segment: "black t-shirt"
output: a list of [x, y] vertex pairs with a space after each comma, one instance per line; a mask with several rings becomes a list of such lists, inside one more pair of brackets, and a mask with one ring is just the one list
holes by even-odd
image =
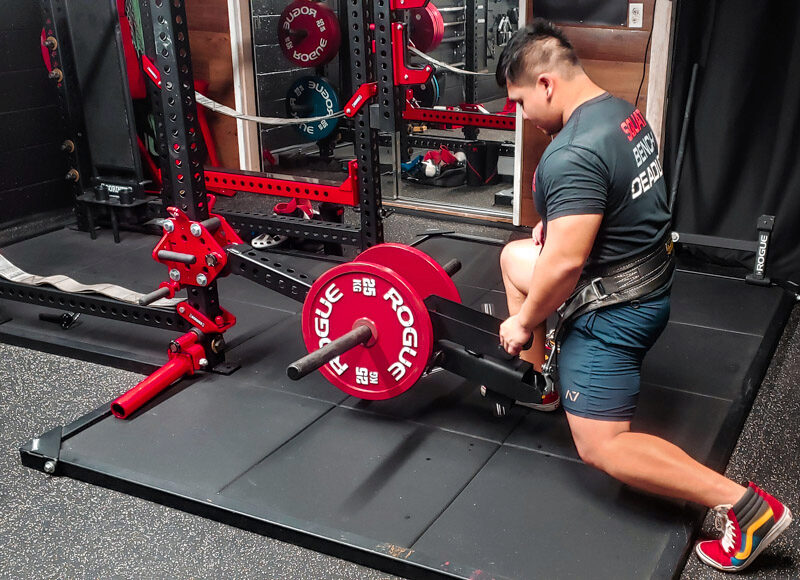
[[624, 260], [654, 248], [667, 232], [670, 224], [667, 191], [654, 134], [640, 111], [627, 102], [605, 93], [584, 103], [575, 110], [563, 128], [545, 150], [534, 176], [534, 202], [546, 226], [548, 221], [567, 215], [602, 214], [603, 219], [586, 267], [591, 268]]

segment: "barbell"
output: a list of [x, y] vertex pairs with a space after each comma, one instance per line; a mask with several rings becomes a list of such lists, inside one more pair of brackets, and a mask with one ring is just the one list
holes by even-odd
[[443, 267], [419, 249], [401, 244], [385, 243], [366, 249], [352, 262], [339, 265], [327, 271], [312, 284], [302, 308], [302, 335], [309, 354], [287, 367], [289, 377], [296, 380], [318, 369], [327, 380], [346, 393], [363, 399], [376, 400], [392, 398], [404, 392], [417, 382], [428, 367], [433, 353], [435, 340], [430, 315], [423, 300], [432, 294], [460, 303], [459, 293], [450, 277], [461, 265], [454, 259]]
[[427, 370], [437, 365], [484, 385], [509, 401], [539, 401], [545, 386], [544, 379], [530, 364], [505, 352], [498, 341], [499, 319], [463, 305], [451, 276], [461, 268], [459, 260], [451, 260], [443, 266], [419, 249], [401, 244], [385, 243], [366, 249], [352, 262], [339, 265], [326, 272], [312, 284], [302, 308], [302, 336], [309, 354], [287, 366], [287, 375], [295, 381], [318, 369], [327, 380], [347, 394], [366, 400], [382, 400], [398, 396], [413, 386]]

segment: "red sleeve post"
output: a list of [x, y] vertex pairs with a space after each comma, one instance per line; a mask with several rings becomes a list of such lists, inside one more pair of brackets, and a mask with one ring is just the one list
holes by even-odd
[[116, 399], [111, 404], [111, 411], [114, 416], [121, 419], [125, 419], [175, 382], [187, 375], [191, 376], [202, 367], [201, 361], [205, 359], [205, 352], [201, 344], [197, 344], [197, 333], [189, 332], [173, 342], [178, 352], [169, 351], [169, 361], [134, 387]]

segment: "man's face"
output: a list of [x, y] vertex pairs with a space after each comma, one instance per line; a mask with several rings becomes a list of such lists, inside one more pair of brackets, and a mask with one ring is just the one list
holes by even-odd
[[524, 119], [529, 120], [547, 135], [553, 135], [559, 132], [563, 125], [562, 114], [554, 104], [553, 93], [555, 86], [553, 76], [541, 74], [533, 84], [525, 83], [517, 85], [508, 80], [507, 85], [508, 98], [520, 105]]

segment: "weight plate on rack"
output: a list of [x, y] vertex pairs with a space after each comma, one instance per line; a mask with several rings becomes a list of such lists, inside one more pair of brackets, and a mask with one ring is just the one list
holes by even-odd
[[416, 48], [421, 51], [426, 53], [434, 50], [441, 44], [444, 34], [444, 21], [442, 15], [431, 1], [425, 7], [412, 9], [409, 11], [410, 23], [410, 39]]
[[[288, 115], [295, 118], [301, 118], [331, 115], [341, 110], [337, 93], [329, 82], [324, 77], [308, 76], [296, 80], [290, 87], [286, 97], [286, 106]], [[318, 141], [332, 134], [337, 126], [338, 118], [334, 118], [296, 125], [295, 126], [302, 136], [309, 141]]]
[[323, 3], [306, 0], [293, 0], [281, 13], [278, 25], [278, 38], [279, 44], [286, 58], [301, 67], [313, 67], [325, 64], [333, 59], [338, 52], [341, 41], [341, 34], [337, 17], [333, 10]]
[[434, 73], [430, 75], [429, 81], [421, 85], [414, 85], [412, 88], [414, 98], [418, 101], [420, 106], [427, 108], [432, 108], [438, 104], [440, 96], [440, 90], [439, 83]]

